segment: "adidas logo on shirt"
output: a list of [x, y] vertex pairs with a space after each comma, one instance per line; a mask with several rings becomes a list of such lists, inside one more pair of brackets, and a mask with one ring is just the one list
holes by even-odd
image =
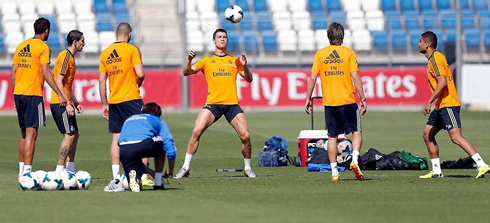
[[116, 50], [114, 49], [113, 51], [107, 59], [106, 64], [108, 65], [114, 63], [121, 62], [122, 60], [119, 56]]
[[18, 56], [21, 57], [31, 57], [30, 46], [30, 44], [26, 44], [28, 45], [26, 46], [21, 50], [19, 51]]
[[339, 63], [343, 63], [343, 58], [342, 60], [335, 49], [324, 61], [325, 64]]

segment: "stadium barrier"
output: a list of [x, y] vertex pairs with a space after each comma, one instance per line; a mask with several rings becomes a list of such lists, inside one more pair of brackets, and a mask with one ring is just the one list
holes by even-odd
[[490, 110], [490, 92], [488, 89], [488, 83], [490, 83], [490, 77], [489, 73], [490, 69], [490, 65], [486, 64], [466, 64], [462, 66], [462, 73], [461, 86], [462, 90], [460, 93], [462, 102], [467, 105], [469, 109], [474, 110]]
[[[241, 106], [248, 109], [274, 109], [293, 108], [300, 109], [304, 107], [308, 77], [311, 72], [307, 69], [288, 70], [284, 69], [253, 69], [254, 81], [250, 84], [241, 78], [237, 78], [237, 88]], [[360, 72], [369, 106], [423, 106], [430, 95], [427, 82], [426, 67], [386, 68], [382, 67], [374, 68], [362, 68]], [[146, 77], [143, 85], [140, 89], [145, 102], [155, 101], [165, 108], [182, 108], [182, 80], [181, 71], [176, 69], [157, 69], [155, 70], [145, 70]], [[73, 91], [80, 103], [87, 109], [101, 109], [100, 99], [98, 87], [98, 72], [78, 72], [75, 78]], [[189, 108], [198, 109], [204, 105], [207, 94], [207, 87], [203, 74], [199, 74], [189, 77]], [[0, 73], [0, 111], [13, 111], [13, 99], [9, 73]], [[49, 103], [51, 90], [45, 83], [45, 102]], [[320, 80], [317, 85], [313, 95], [320, 95]]]

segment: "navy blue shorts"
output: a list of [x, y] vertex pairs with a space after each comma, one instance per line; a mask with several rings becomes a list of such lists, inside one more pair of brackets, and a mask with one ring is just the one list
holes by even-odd
[[[76, 116], [70, 117], [68, 115], [65, 107], [59, 107], [59, 104], [50, 104], [51, 113], [60, 133], [65, 134], [73, 134], [73, 133], [78, 131], [77, 121], [76, 120]], [[66, 105], [69, 106], [73, 106], [71, 105]]]
[[325, 124], [328, 131], [328, 135], [331, 137], [335, 137], [342, 133], [347, 134], [355, 132], [362, 132], [362, 126], [360, 114], [357, 103], [352, 104], [345, 105], [339, 106], [324, 106]]
[[22, 128], [32, 127], [37, 128], [37, 127], [46, 126], [45, 113], [43, 98], [38, 96], [14, 95], [14, 101], [16, 108], [18, 119], [19, 127]]
[[243, 113], [243, 111], [239, 105], [238, 104], [232, 105], [211, 104], [206, 104], [203, 108], [203, 109], [207, 109], [211, 111], [215, 118], [214, 122], [218, 121], [221, 116], [224, 115], [226, 119], [230, 124], [234, 117], [240, 113]]
[[163, 147], [163, 142], [161, 137], [155, 139], [151, 138], [147, 139], [140, 142], [129, 144], [120, 143], [120, 162], [122, 163], [126, 176], [129, 176], [129, 171], [134, 170], [137, 172], [137, 179], [140, 179], [142, 175], [146, 172], [144, 166], [146, 165], [142, 162], [142, 158], [149, 157], [154, 157], [165, 154]]
[[440, 129], [444, 129], [448, 131], [449, 131], [455, 128], [461, 128], [460, 111], [460, 107], [458, 106], [456, 107], [445, 107], [438, 110], [433, 110], [430, 115], [426, 124]]
[[141, 114], [141, 110], [143, 106], [143, 101], [140, 99], [136, 99], [138, 100], [133, 100], [121, 103], [115, 104], [109, 104], [109, 132], [112, 133], [120, 133], [121, 131], [122, 126], [127, 118], [135, 114]]

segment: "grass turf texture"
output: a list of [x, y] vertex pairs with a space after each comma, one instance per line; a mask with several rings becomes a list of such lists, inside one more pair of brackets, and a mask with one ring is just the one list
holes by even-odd
[[[0, 117], [0, 222], [125, 222], [134, 221], [189, 222], [363, 222], [485, 222], [490, 197], [489, 182], [490, 177], [475, 180], [476, 170], [444, 170], [445, 179], [422, 180], [417, 178], [427, 171], [363, 171], [366, 180], [362, 182], [356, 181], [352, 172], [341, 172], [341, 182], [330, 182], [330, 173], [308, 173], [306, 168], [292, 167], [261, 168], [257, 166], [257, 155], [270, 135], [280, 135], [288, 139], [290, 155], [295, 156], [297, 152], [297, 137], [301, 129], [310, 129], [310, 117], [301, 112], [272, 112], [260, 113], [248, 112], [247, 116], [253, 147], [252, 166], [258, 176], [257, 180], [242, 178], [240, 173], [216, 173], [216, 168], [242, 168], [243, 164], [238, 137], [232, 127], [223, 119], [211, 126], [202, 137], [200, 148], [191, 165], [191, 179], [170, 180], [169, 191], [143, 191], [139, 193], [105, 193], [103, 189], [111, 178], [109, 149], [111, 136], [107, 132], [107, 122], [100, 116], [81, 115], [78, 119], [81, 134], [76, 159], [76, 169], [89, 171], [94, 181], [88, 191], [22, 191], [16, 182], [18, 170], [18, 148], [19, 132], [16, 117]], [[405, 150], [419, 156], [428, 156], [422, 138], [422, 131], [427, 118], [420, 112], [369, 112], [363, 118], [364, 143], [361, 154], [373, 146], [385, 154], [396, 150]], [[58, 149], [61, 138], [48, 112], [48, 126], [40, 129], [34, 161], [33, 170], [55, 170]], [[473, 143], [484, 159], [490, 163], [489, 139], [487, 129], [490, 123], [488, 113], [462, 111], [463, 134]], [[163, 117], [170, 127], [178, 149], [175, 174], [182, 165], [187, 143], [197, 114], [164, 114]], [[442, 130], [437, 138], [441, 149], [441, 160], [454, 160], [467, 155], [451, 142], [446, 132]], [[324, 128], [322, 112], [315, 112], [316, 129]]]

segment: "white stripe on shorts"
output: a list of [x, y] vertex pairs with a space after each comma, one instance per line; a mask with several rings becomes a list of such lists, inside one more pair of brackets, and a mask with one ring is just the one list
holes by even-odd
[[43, 110], [42, 103], [44, 102], [40, 102], [38, 105], [38, 122], [39, 120], [38, 127], [44, 126], [43, 125], [44, 122], [43, 117]]
[[362, 130], [362, 126], [360, 114], [359, 109], [358, 107], [356, 111], [357, 121], [357, 129], [360, 133]]
[[453, 128], [459, 128], [453, 112], [451, 108], [447, 108], [448, 113], [452, 124], [453, 126]]
[[66, 109], [62, 114], [63, 125], [64, 125], [65, 130], [65, 134], [68, 134], [70, 132], [68, 120], [67, 113]]

